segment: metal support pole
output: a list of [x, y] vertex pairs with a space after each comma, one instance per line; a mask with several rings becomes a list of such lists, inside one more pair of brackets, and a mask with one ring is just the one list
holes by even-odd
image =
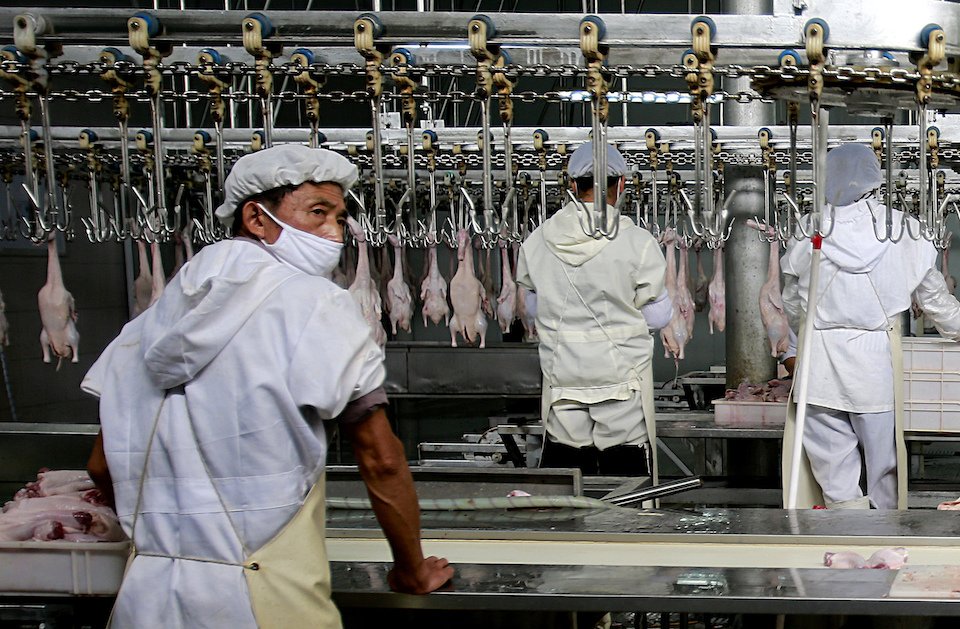
[[727, 317], [726, 340], [726, 370], [727, 386], [735, 388], [742, 382], [762, 383], [776, 376], [775, 361], [771, 356], [767, 335], [760, 317], [759, 292], [766, 279], [769, 254], [769, 244], [757, 238], [756, 231], [745, 226], [748, 219], [762, 214], [763, 192], [763, 168], [759, 166], [729, 165], [725, 171], [726, 193], [728, 197], [735, 189], [736, 195], [727, 209], [736, 220], [725, 248], [726, 313]]
[[[762, 383], [776, 375], [776, 362], [770, 355], [769, 343], [759, 313], [759, 291], [765, 281], [769, 255], [769, 244], [757, 238], [756, 231], [746, 226], [746, 219], [763, 215], [763, 171], [762, 167], [728, 165], [725, 170], [725, 199], [736, 189], [736, 196], [728, 209], [735, 219], [730, 236], [725, 246], [725, 274], [727, 327], [725, 333], [726, 349], [727, 387], [735, 387], [745, 380], [755, 383]], [[758, 130], [775, 122], [773, 105], [755, 102], [747, 104], [724, 103], [724, 124], [751, 126]], [[771, 14], [772, 8], [770, 0], [729, 0], [724, 3], [725, 12], [748, 15]], [[749, 79], [724, 79], [725, 91], [734, 92], [750, 89]]]

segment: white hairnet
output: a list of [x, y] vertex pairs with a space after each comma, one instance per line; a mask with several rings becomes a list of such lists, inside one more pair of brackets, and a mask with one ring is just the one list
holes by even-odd
[[286, 144], [272, 147], [243, 156], [235, 163], [224, 184], [224, 201], [216, 210], [216, 215], [225, 226], [230, 227], [238, 204], [251, 196], [287, 185], [299, 185], [305, 182], [323, 183], [328, 182], [339, 184], [345, 195], [358, 178], [356, 165], [334, 151], [295, 144]]
[[[568, 165], [568, 175], [574, 179], [582, 177], [593, 176], [593, 141], [582, 144], [572, 153]], [[607, 158], [607, 176], [624, 176], [628, 171], [627, 165], [623, 156], [615, 147], [608, 145]]]
[[880, 187], [884, 180], [881, 171], [880, 164], [873, 150], [863, 144], [844, 144], [827, 153], [826, 166], [826, 180], [825, 197], [827, 202], [836, 207], [850, 205], [868, 193]]

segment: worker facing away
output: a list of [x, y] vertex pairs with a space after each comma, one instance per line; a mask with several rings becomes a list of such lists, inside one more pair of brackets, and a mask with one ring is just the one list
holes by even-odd
[[396, 562], [387, 579], [395, 591], [429, 593], [453, 577], [447, 560], [422, 556], [417, 498], [402, 446], [386, 419], [383, 356], [352, 297], [328, 279], [339, 259], [346, 216], [344, 194], [358, 178], [355, 166], [332, 151], [285, 145], [241, 157], [227, 178], [218, 217], [233, 228], [234, 238], [208, 246], [182, 268], [154, 306], [126, 325], [90, 370], [81, 386], [100, 398], [101, 434], [89, 468], [99, 487], [114, 494], [117, 513], [134, 547], [112, 616], [113, 627], [341, 627], [340, 616], [331, 601], [330, 574], [325, 552], [324, 468], [327, 451], [326, 420], [334, 420], [351, 439], [359, 468]]
[[[942, 274], [936, 267], [937, 252], [932, 242], [910, 236], [921, 232], [917, 219], [908, 216], [901, 240], [878, 240], [875, 230], [885, 230], [886, 208], [873, 195], [884, 181], [876, 154], [864, 145], [847, 144], [834, 149], [827, 156], [827, 174], [822, 249], [812, 335], [799, 361], [810, 360], [807, 415], [803, 435], [803, 456], [797, 506], [802, 508], [824, 503], [831, 508], [906, 509], [907, 466], [903, 434], [902, 352], [900, 347], [901, 317], [914, 298], [945, 338], [960, 340], [960, 304], [948, 290]], [[791, 240], [781, 261], [784, 274], [783, 302], [793, 328], [799, 330], [801, 319], [812, 314], [807, 302], [812, 260], [810, 240]], [[785, 502], [788, 490], [795, 426], [790, 412], [784, 438], [783, 473]], [[894, 230], [902, 224], [903, 213], [893, 209]], [[860, 485], [863, 464], [866, 468], [866, 495]]]
[[[541, 467], [574, 467], [588, 474], [617, 475], [645, 475], [656, 471], [649, 469], [654, 453], [655, 433], [651, 361], [655, 345], [650, 331], [667, 325], [672, 315], [672, 303], [664, 289], [666, 261], [653, 235], [621, 216], [618, 234], [613, 239], [590, 237], [581, 226], [581, 212], [594, 212], [592, 143], [585, 143], [571, 155], [568, 170], [578, 202], [570, 202], [535, 230], [521, 246], [517, 267], [517, 283], [535, 293], [536, 326], [540, 337], [539, 354], [543, 380], [541, 412], [545, 433]], [[621, 153], [609, 146], [605, 179], [608, 205], [612, 205], [623, 188], [627, 165]]]

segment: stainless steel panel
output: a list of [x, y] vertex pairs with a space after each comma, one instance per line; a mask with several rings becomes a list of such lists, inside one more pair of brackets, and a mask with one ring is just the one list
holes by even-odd
[[411, 347], [408, 356], [408, 392], [412, 394], [451, 395], [539, 395], [541, 390], [541, 375], [537, 346], [509, 347], [488, 347], [482, 350], [473, 348], [433, 348]]
[[460, 564], [449, 589], [423, 597], [388, 593], [386, 586], [388, 564], [332, 562], [334, 597], [339, 607], [418, 609], [576, 611], [658, 611], [772, 614], [835, 614], [925, 616], [960, 616], [960, 606], [955, 599], [930, 600], [886, 598], [897, 571], [874, 570], [762, 569], [738, 568], [716, 569], [601, 566], [539, 566]]
[[[548, 522], [527, 521], [517, 518], [505, 526], [502, 514], [474, 512], [470, 515], [460, 513], [456, 522], [444, 520], [442, 514], [423, 513], [424, 538], [434, 538], [574, 541], [671, 542], [724, 544], [779, 543], [853, 546], [858, 545], [911, 545], [955, 547], [960, 531], [960, 522], [954, 513], [942, 511], [867, 511], [813, 510], [791, 511], [775, 509], [704, 509], [691, 511], [615, 509], [600, 511], [555, 510]], [[346, 517], [352, 512], [328, 515], [330, 537], [379, 537], [381, 533], [375, 519], [340, 526], [334, 515]], [[638, 513], [657, 514], [649, 517], [638, 517]]]
[[389, 394], [398, 393], [408, 392], [407, 353], [406, 348], [397, 348], [387, 346], [385, 358], [386, 380], [383, 387]]
[[[580, 496], [584, 490], [579, 470], [565, 469], [519, 469], [507, 468], [473, 469], [434, 467], [427, 469], [415, 467], [411, 468], [419, 498], [486, 497], [500, 497], [515, 489], [538, 495], [557, 495]], [[366, 497], [366, 491], [355, 466], [331, 466], [326, 469], [327, 496], [350, 497]]]

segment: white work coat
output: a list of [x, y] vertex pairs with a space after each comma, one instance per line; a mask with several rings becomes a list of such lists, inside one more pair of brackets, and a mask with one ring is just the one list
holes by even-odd
[[[894, 381], [890, 342], [887, 331], [896, 317], [908, 309], [913, 295], [947, 338], [960, 338], [960, 311], [936, 266], [936, 250], [930, 241], [911, 238], [908, 230], [898, 242], [880, 241], [875, 237], [874, 218], [880, 231], [885, 229], [885, 207], [873, 198], [835, 209], [835, 226], [830, 233], [832, 210], [824, 212], [826, 237], [823, 241], [816, 312], [812, 337], [809, 342], [810, 362], [809, 404], [855, 413], [894, 411]], [[806, 312], [812, 250], [809, 240], [792, 240], [781, 260], [784, 277], [783, 302], [793, 328], [798, 330], [802, 314]], [[903, 214], [894, 209], [893, 219], [897, 233]], [[910, 217], [910, 230], [919, 235], [919, 223]]]
[[651, 395], [653, 383], [648, 376], [655, 342], [639, 309], [660, 296], [664, 287], [665, 259], [653, 236], [624, 217], [620, 218], [619, 234], [613, 239], [594, 239], [584, 233], [577, 215], [577, 204], [570, 203], [536, 229], [521, 246], [517, 266], [517, 284], [537, 293], [536, 325], [540, 339], [539, 353], [544, 382], [544, 408], [562, 400], [591, 404], [609, 400], [627, 400], [637, 391], [648, 389]]
[[100, 413], [105, 453], [114, 484], [118, 516], [138, 550], [122, 584], [113, 619], [113, 627], [257, 627], [242, 569], [237, 564], [274, 537], [298, 511], [324, 468], [327, 447], [323, 421], [337, 417], [349, 402], [379, 388], [385, 378], [382, 355], [350, 294], [325, 279], [306, 275], [279, 262], [259, 242], [237, 239], [208, 246], [181, 269], [156, 305], [125, 326], [88, 373], [81, 387], [100, 398]]

